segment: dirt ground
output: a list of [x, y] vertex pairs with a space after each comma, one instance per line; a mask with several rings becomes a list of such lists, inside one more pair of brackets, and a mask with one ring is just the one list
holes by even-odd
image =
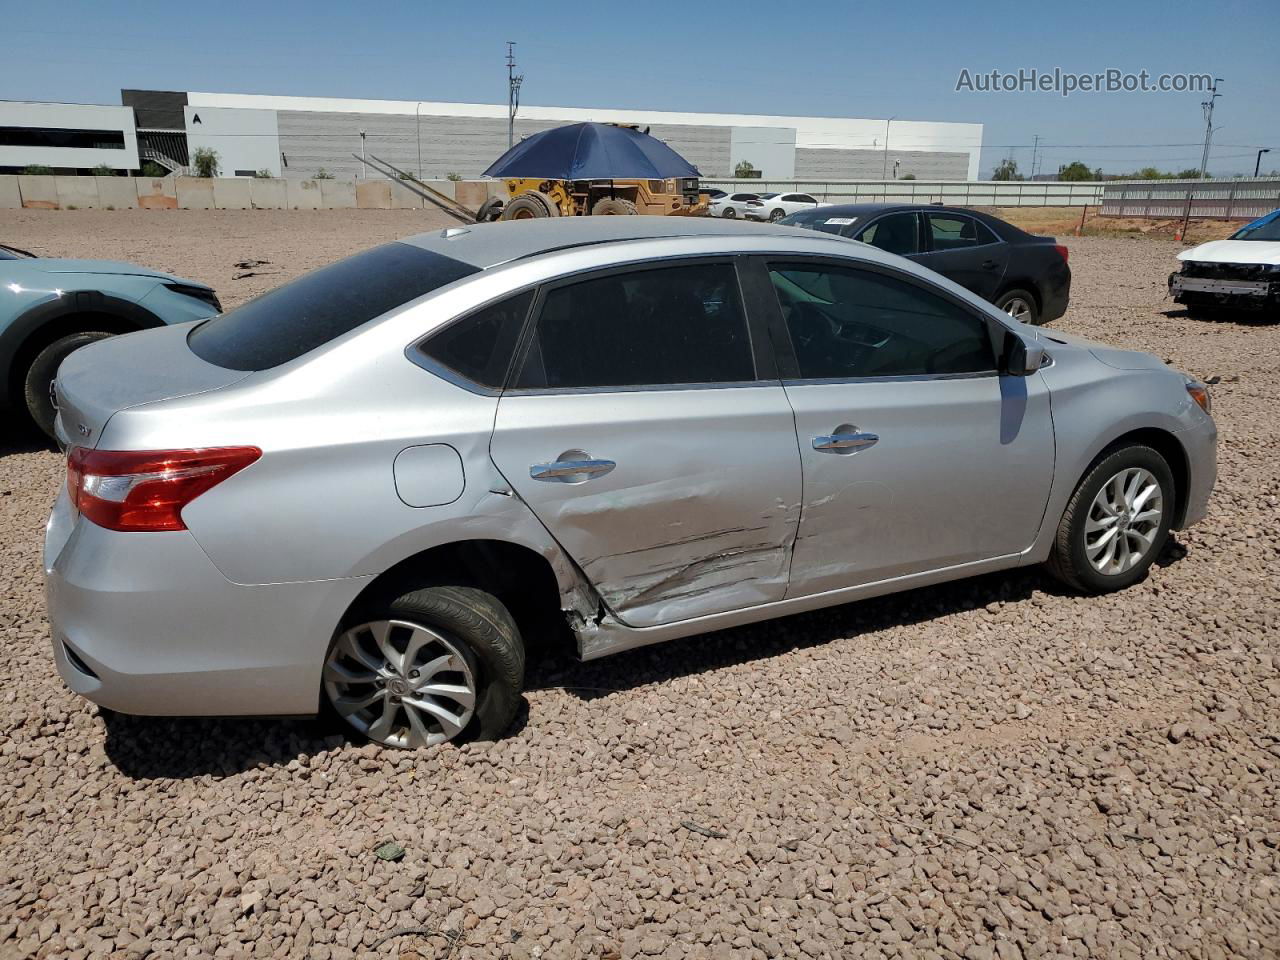
[[[64, 689], [52, 665], [39, 569], [43, 523], [64, 469], [57, 454], [25, 444], [0, 447], [0, 957], [543, 957], [936, 957], [972, 960], [1054, 957], [1277, 957], [1280, 945], [1280, 325], [1190, 319], [1163, 297], [1177, 244], [1153, 237], [1068, 239], [1075, 282], [1064, 329], [1153, 353], [1202, 378], [1213, 377], [1221, 473], [1208, 521], [1176, 535], [1145, 583], [1102, 599], [1072, 596], [1036, 569], [1003, 573], [655, 647], [584, 665], [550, 652], [532, 657], [526, 710], [507, 740], [411, 755], [353, 743], [313, 720], [145, 720], [104, 714]], [[324, 261], [430, 225], [422, 212], [2, 212], [0, 238], [45, 254], [126, 258], [214, 283], [228, 306]], [[404, 846], [403, 859], [383, 861], [373, 851], [388, 840]]]

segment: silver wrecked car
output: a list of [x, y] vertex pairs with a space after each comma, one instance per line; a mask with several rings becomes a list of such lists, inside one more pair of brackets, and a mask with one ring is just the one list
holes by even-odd
[[521, 699], [526, 633], [567, 622], [582, 658], [1000, 569], [1043, 563], [1077, 590], [1115, 591], [1142, 579], [1171, 530], [1202, 519], [1215, 477], [1216, 433], [1204, 387], [1154, 358], [1023, 325], [930, 270], [867, 245], [810, 231], [685, 218], [573, 218], [448, 229], [381, 246], [305, 276], [217, 318], [110, 339], [73, 353], [55, 381], [68, 478], [49, 520], [44, 558], [57, 669], [73, 690], [113, 710], [145, 715], [313, 714], [326, 703], [367, 738], [402, 748], [504, 732]]

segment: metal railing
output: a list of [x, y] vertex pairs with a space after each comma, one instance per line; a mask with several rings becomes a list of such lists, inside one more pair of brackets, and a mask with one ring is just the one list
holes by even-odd
[[960, 206], [1091, 206], [1100, 204], [1104, 184], [1096, 182], [1018, 181], [847, 180], [833, 181], [743, 179], [701, 179], [702, 186], [721, 189], [731, 193], [748, 192], [806, 193], [825, 203], [887, 202], [892, 203], [937, 203]]
[[1181, 218], [1187, 215], [1189, 203], [1191, 218], [1253, 220], [1280, 208], [1280, 178], [1267, 177], [1224, 180], [1185, 180], [1117, 181], [1103, 184], [1100, 215], [1137, 218]]

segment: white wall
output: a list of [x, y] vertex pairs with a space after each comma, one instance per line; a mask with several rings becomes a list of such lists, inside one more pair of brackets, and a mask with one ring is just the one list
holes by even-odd
[[25, 147], [0, 145], [0, 166], [24, 167], [38, 164], [58, 168], [90, 168], [104, 163], [120, 170], [133, 170], [139, 167], [137, 141], [132, 108], [119, 106], [9, 101], [0, 101], [0, 126], [42, 127], [120, 131], [124, 136], [124, 149]]
[[196, 150], [208, 146], [219, 154], [220, 177], [234, 177], [237, 170], [252, 171], [269, 170], [274, 178], [281, 175], [280, 145], [276, 110], [272, 109], [242, 109], [188, 104], [184, 109], [189, 154], [192, 158]]
[[[528, 106], [521, 105], [519, 115], [522, 119], [568, 122], [596, 121], [662, 125], [667, 124], [791, 128], [796, 131], [796, 148], [884, 150], [887, 130], [890, 150], [917, 151], [969, 152], [969, 179], [977, 179], [983, 134], [983, 124], [900, 120], [730, 114], [684, 113], [660, 111]], [[506, 104], [477, 104], [424, 101], [378, 100], [189, 92], [188, 100], [191, 105], [263, 110], [324, 111], [413, 115], [417, 109], [422, 115], [471, 117], [506, 118]]]

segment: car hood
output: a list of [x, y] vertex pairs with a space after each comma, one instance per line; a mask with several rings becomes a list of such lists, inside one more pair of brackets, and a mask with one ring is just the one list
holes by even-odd
[[1169, 369], [1168, 365], [1154, 355], [1140, 351], [1120, 349], [1082, 337], [1047, 328], [1036, 328], [1033, 332], [1051, 356], [1056, 345], [1066, 345], [1073, 348], [1087, 351], [1101, 362], [1116, 369], [1124, 370]]
[[1183, 261], [1230, 263], [1267, 264], [1280, 265], [1280, 241], [1254, 240], [1218, 240], [1208, 242], [1179, 253], [1176, 258]]
[[192, 285], [206, 286], [170, 274], [150, 269], [134, 264], [124, 262], [101, 260], [46, 258], [37, 258], [21, 262], [35, 269], [49, 273], [77, 273], [107, 275], [124, 275], [146, 277]]

